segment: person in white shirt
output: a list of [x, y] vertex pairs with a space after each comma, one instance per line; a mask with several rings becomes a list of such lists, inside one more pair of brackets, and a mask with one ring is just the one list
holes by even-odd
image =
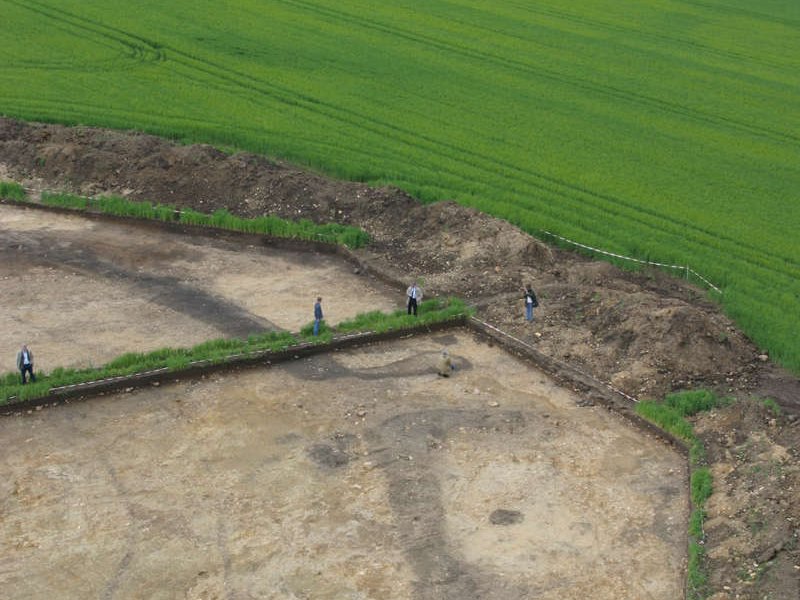
[[27, 383], [26, 374], [30, 374], [30, 381], [35, 383], [36, 379], [33, 370], [34, 360], [33, 353], [29, 350], [27, 346], [23, 344], [21, 349], [17, 354], [17, 366], [20, 371], [23, 385]]
[[413, 312], [414, 316], [417, 316], [418, 304], [422, 299], [422, 289], [414, 282], [407, 288], [407, 311], [409, 315]]

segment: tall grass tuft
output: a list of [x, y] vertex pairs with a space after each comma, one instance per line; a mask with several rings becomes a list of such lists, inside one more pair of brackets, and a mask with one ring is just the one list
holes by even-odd
[[0, 199], [7, 199], [19, 201], [24, 201], [27, 195], [25, 190], [19, 183], [0, 181]]
[[698, 413], [731, 403], [733, 399], [725, 397], [720, 397], [707, 390], [693, 390], [670, 394], [665, 397], [664, 403], [676, 411], [683, 416], [692, 416]]
[[336, 330], [341, 333], [368, 330], [378, 333], [394, 329], [443, 321], [457, 316], [473, 314], [474, 310], [469, 307], [460, 299], [452, 297], [443, 299], [429, 299], [421, 303], [418, 308], [418, 316], [408, 315], [406, 310], [399, 310], [388, 314], [377, 311], [362, 314], [338, 324]]
[[87, 210], [89, 206], [89, 199], [84, 197], [77, 196], [69, 194], [44, 192], [41, 196], [41, 203], [45, 205], [49, 206], [79, 210]]
[[692, 503], [696, 506], [703, 506], [708, 498], [710, 497], [713, 491], [712, 480], [712, 476], [710, 471], [706, 466], [693, 470], [690, 481]]
[[180, 213], [180, 222], [191, 225], [196, 225], [286, 238], [290, 238], [344, 245], [351, 248], [357, 248], [365, 246], [369, 241], [369, 235], [360, 228], [332, 223], [326, 224], [318, 224], [306, 219], [292, 221], [269, 215], [252, 218], [246, 218], [233, 215], [224, 208], [216, 210], [213, 214], [204, 213], [189, 209], [183, 209]]

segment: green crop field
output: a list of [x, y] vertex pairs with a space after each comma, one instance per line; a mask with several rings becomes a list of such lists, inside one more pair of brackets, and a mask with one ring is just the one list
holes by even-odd
[[0, 113], [26, 119], [129, 128], [286, 158], [344, 178], [397, 185], [425, 200], [451, 198], [505, 218], [535, 234], [542, 229], [615, 252], [690, 266], [724, 288], [723, 305], [750, 336], [785, 364], [800, 372], [800, 4], [797, 0], [400, 0], [380, 3], [363, 0], [250, 0], [224, 1], [0, 0], [3, 34], [0, 40]]

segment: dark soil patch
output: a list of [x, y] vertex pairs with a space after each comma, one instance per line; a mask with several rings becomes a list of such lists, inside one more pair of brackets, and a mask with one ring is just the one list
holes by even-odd
[[522, 522], [524, 520], [524, 516], [520, 511], [504, 509], [497, 509], [490, 514], [489, 519], [490, 523], [497, 525], [510, 525]]
[[[61, 232], [57, 234], [39, 233], [34, 247], [29, 237], [18, 241], [13, 231], [6, 230], [0, 226], [1, 237], [12, 242], [5, 247], [0, 246], [0, 259], [24, 257], [27, 266], [38, 265], [49, 267], [68, 267], [73, 271], [87, 273], [115, 284], [131, 285], [152, 302], [169, 308], [178, 307], [185, 314], [215, 327], [228, 336], [245, 338], [249, 335], [269, 330], [274, 331], [281, 330], [276, 325], [245, 310], [231, 301], [194, 286], [183, 283], [178, 277], [150, 274], [140, 271], [143, 264], [151, 260], [131, 251], [125, 255], [119, 254], [99, 253], [104, 249], [94, 247], [77, 233]], [[159, 248], [153, 247], [153, 255], [158, 254]]]
[[330, 468], [335, 468], [345, 466], [350, 460], [347, 454], [341, 450], [328, 444], [316, 444], [309, 449], [309, 455], [314, 462], [320, 466]]

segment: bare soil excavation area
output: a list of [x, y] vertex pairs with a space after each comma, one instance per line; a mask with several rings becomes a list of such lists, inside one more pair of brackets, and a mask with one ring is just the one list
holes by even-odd
[[[576, 398], [527, 365], [462, 333], [423, 336], [299, 360], [290, 363], [150, 388], [0, 419], [0, 435], [9, 449], [0, 478], [0, 533], [7, 549], [0, 565], [1, 588], [13, 598], [355, 598], [394, 599], [653, 598], [671, 600], [682, 596], [687, 511], [685, 459], [601, 408], [576, 406]], [[449, 347], [459, 368], [451, 379], [438, 379], [433, 366], [442, 347]]]
[[0, 356], [6, 357], [5, 372], [14, 369], [13, 356], [22, 343], [27, 343], [35, 353], [38, 368], [49, 371], [58, 366], [86, 366], [102, 364], [124, 352], [153, 350], [164, 347], [185, 347], [219, 337], [241, 337], [267, 330], [297, 330], [313, 320], [313, 303], [320, 294], [327, 318], [335, 323], [369, 310], [393, 310], [402, 305], [403, 296], [354, 273], [343, 260], [327, 254], [280, 251], [201, 236], [173, 234], [151, 227], [146, 228], [0, 205], [0, 302], [5, 309], [0, 314]]
[[[685, 458], [601, 408], [578, 406], [580, 399], [529, 365], [459, 329], [327, 354], [276, 365], [212, 375], [0, 417], [0, 436], [6, 449], [0, 477], [0, 590], [12, 598], [347, 598], [369, 599], [677, 598], [684, 588], [687, 506]], [[0, 351], [11, 357], [18, 341], [27, 340], [47, 367], [103, 362], [124, 351], [193, 344], [208, 338], [274, 328], [297, 329], [308, 320], [308, 308], [317, 292], [325, 296], [328, 313], [342, 319], [364, 310], [395, 308], [397, 294], [329, 255], [295, 253], [39, 211], [0, 206], [3, 298]], [[450, 379], [438, 378], [434, 366], [442, 348], [449, 348], [458, 369]]]
[[[360, 226], [369, 233], [373, 241], [355, 254], [366, 269], [402, 281], [412, 276], [422, 278], [429, 295], [456, 295], [477, 306], [478, 317], [520, 338], [546, 356], [582, 370], [640, 399], [659, 398], [670, 391], [707, 388], [737, 401], [695, 418], [695, 429], [705, 445], [715, 484], [704, 526], [707, 569], [712, 600], [798, 599], [800, 592], [800, 379], [780, 368], [730, 320], [702, 289], [659, 272], [632, 273], [543, 243], [505, 222], [449, 201], [423, 204], [398, 189], [336, 180], [272, 158], [245, 153], [226, 153], [207, 145], [187, 145], [141, 133], [24, 122], [0, 117], [0, 179], [23, 183], [35, 199], [39, 191], [119, 195], [208, 212], [223, 207], [242, 217], [270, 215]], [[11, 224], [9, 208], [0, 214], [0, 295], [0, 350], [9, 370], [18, 344], [25, 340], [34, 346], [41, 368], [55, 366], [50, 359], [76, 365], [105, 360], [121, 352], [194, 342], [221, 335], [235, 335], [254, 326], [293, 329], [310, 320], [312, 298], [321, 292], [329, 319], [336, 322], [361, 309], [362, 296], [370, 309], [397, 306], [403, 295], [358, 276], [330, 257], [298, 256], [259, 248], [228, 251], [224, 241], [168, 237], [157, 243], [152, 230], [138, 234], [129, 247], [110, 234], [103, 243], [118, 248], [108, 254], [84, 240], [84, 230], [98, 227], [74, 220], [69, 238], [65, 226], [41, 225], [38, 216], [27, 220], [26, 229], [47, 231], [50, 238], [39, 238]], [[292, 570], [274, 561], [295, 559], [306, 547], [326, 545], [329, 558], [336, 556], [336, 549], [355, 547], [350, 529], [304, 525], [303, 536], [286, 518], [271, 525], [300, 545], [292, 546], [272, 530], [265, 534], [259, 520], [219, 529], [217, 537], [225, 542], [228, 579], [209, 567], [183, 571], [197, 576], [197, 583], [158, 589], [166, 597], [247, 597], [249, 587], [232, 580], [257, 572], [274, 597], [349, 597], [337, 587], [313, 592], [311, 583], [332, 580], [361, 586], [353, 597], [436, 597], [438, 583], [452, 582], [451, 592], [490, 587], [497, 581], [509, 581], [510, 564], [523, 564], [536, 580], [529, 597], [682, 598], [679, 587], [660, 586], [666, 573], [672, 573], [672, 559], [662, 557], [662, 565], [641, 562], [646, 556], [630, 543], [631, 529], [610, 542], [592, 509], [603, 504], [588, 502], [586, 512], [598, 537], [591, 546], [572, 529], [558, 528], [545, 518], [535, 521], [529, 508], [504, 507], [502, 478], [472, 479], [469, 465], [449, 472], [451, 462], [441, 461], [454, 434], [448, 428], [431, 441], [444, 447], [433, 464], [439, 473], [466, 473], [434, 480], [440, 498], [450, 498], [450, 483], [468, 489], [472, 480], [497, 491], [484, 508], [472, 503], [475, 519], [484, 519], [475, 531], [503, 536], [506, 542], [534, 547], [527, 560], [522, 553], [502, 545], [489, 557], [487, 547], [451, 528], [456, 507], [442, 500], [424, 512], [448, 524], [437, 528], [423, 522], [432, 535], [428, 555], [412, 550], [425, 545], [407, 522], [417, 516], [396, 507], [397, 493], [387, 468], [379, 465], [372, 483], [384, 485], [372, 509], [375, 521], [383, 514], [397, 544], [373, 542], [360, 551], [365, 558], [393, 549], [397, 573], [362, 566], [354, 572], [320, 559], [304, 563], [309, 582], [290, 587], [268, 587]], [[517, 450], [525, 445], [545, 443], [532, 424], [540, 421], [525, 416], [525, 429], [490, 437], [463, 425], [474, 455], [487, 462], [492, 455], [515, 455], [525, 468], [536, 469]], [[362, 404], [371, 432], [383, 422], [358, 387], [335, 388], [332, 395], [320, 390], [317, 405], [329, 410], [338, 433], [358, 435], [347, 429], [354, 407]], [[327, 485], [345, 486], [339, 479], [371, 460], [362, 455], [328, 472], [310, 457], [307, 445], [326, 444], [336, 451], [333, 461], [349, 448], [323, 429], [295, 452], [306, 478], [317, 477]], [[101, 598], [137, 594], [122, 584], [133, 571], [157, 573], [155, 568], [139, 567], [147, 554], [125, 552], [107, 558], [114, 566], [98, 586]], [[0, 590], [5, 590], [12, 574], [17, 587], [25, 575], [45, 571], [49, 554], [41, 553], [26, 568], [0, 557]], [[489, 411], [491, 415], [525, 400], [525, 410], [535, 410], [525, 394], [549, 397], [545, 378], [533, 374], [530, 382]], [[522, 321], [521, 286], [531, 282], [541, 302], [533, 327]], [[334, 510], [302, 500], [304, 511], [296, 523], [329, 522]], [[228, 498], [210, 475], [188, 493], [195, 499]], [[587, 556], [601, 556], [600, 566], [608, 567], [608, 560], [632, 561], [619, 580], [589, 562]], [[605, 425], [591, 431], [592, 438], [575, 438], [575, 446], [604, 452]], [[77, 535], [71, 549], [78, 556], [106, 556], [103, 546], [84, 544]], [[485, 349], [473, 364], [519, 364]], [[540, 536], [552, 531], [557, 548], [543, 544], [541, 538], [525, 538], [520, 532], [535, 525]], [[258, 537], [271, 554], [261, 550], [238, 553], [248, 535]], [[531, 484], [524, 497], [557, 503], [557, 495], [535, 494], [548, 486]], [[441, 410], [444, 399], [425, 390], [424, 410]], [[217, 247], [225, 250], [234, 263], [204, 262]], [[226, 378], [213, 402], [225, 403], [234, 385]], [[571, 428], [595, 409], [571, 409]], [[193, 506], [182, 518], [195, 522], [206, 508]], [[577, 501], [577, 482], [563, 508], [566, 516]], [[152, 527], [145, 511], [138, 521], [127, 518], [131, 527]], [[531, 581], [521, 576], [506, 595], [512, 596]], [[86, 577], [88, 562], [84, 561], [67, 576]], [[396, 403], [391, 406], [398, 416], [419, 409]], [[130, 456], [147, 455], [147, 447], [128, 444]], [[18, 457], [16, 438], [5, 447], [4, 456]], [[389, 389], [400, 389], [402, 376], [384, 380]], [[542, 455], [555, 462], [571, 447]], [[45, 442], [36, 435], [27, 435], [24, 447]], [[21, 423], [39, 422], [43, 413], [18, 418]], [[773, 398], [782, 411], [778, 414], [761, 401]], [[374, 453], [375, 447], [359, 440], [356, 449]], [[6, 487], [16, 479], [4, 470], [0, 480]], [[459, 588], [462, 571], [470, 574], [469, 587]], [[685, 486], [680, 477], [663, 481], [665, 486]], [[657, 520], [662, 523], [677, 512], [662, 510]], [[497, 586], [481, 597], [503, 597]], [[358, 570], [368, 573], [373, 584], [362, 583]], [[332, 400], [347, 390], [348, 404]], [[197, 448], [190, 439], [194, 452], [215, 452], [214, 448]], [[86, 404], [85, 412], [112, 401]], [[273, 295], [294, 280], [276, 302]], [[414, 459], [396, 465], [420, 465], [416, 454]], [[278, 423], [275, 408], [263, 409]], [[515, 378], [531, 371], [521, 364]], [[72, 494], [69, 482], [64, 479], [64, 494]], [[496, 509], [495, 521], [510, 521], [506, 526], [490, 522]], [[463, 592], [463, 598], [478, 597], [479, 592]], [[616, 460], [631, 456], [619, 448]], [[34, 528], [36, 520], [25, 517], [24, 524]], [[259, 571], [252, 563], [266, 563], [269, 567]], [[589, 450], [586, 465], [597, 464]], [[83, 268], [76, 257], [91, 258]], [[474, 371], [459, 371], [459, 381]], [[483, 548], [481, 555], [470, 554], [472, 548]], [[0, 525], [10, 527], [2, 511]], [[59, 246], [61, 258], [48, 251]], [[75, 255], [88, 244], [90, 253]], [[373, 349], [355, 354], [372, 357]], [[299, 395], [299, 388], [280, 392]], [[113, 299], [124, 310], [112, 310]], [[325, 493], [315, 483], [314, 494]], [[338, 499], [332, 506], [350, 505]], [[609, 592], [616, 584], [629, 586]], [[591, 480], [582, 471], [580, 482]]]

